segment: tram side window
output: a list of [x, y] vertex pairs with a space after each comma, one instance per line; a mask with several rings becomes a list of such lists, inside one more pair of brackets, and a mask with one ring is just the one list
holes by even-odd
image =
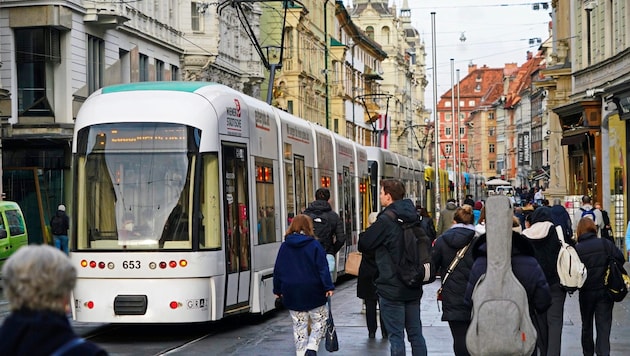
[[[287, 212], [290, 216], [285, 217], [288, 221], [292, 217], [299, 213], [296, 209], [295, 200], [294, 182], [293, 175], [293, 166], [292, 162], [285, 162], [285, 178], [286, 188], [285, 186], [286, 196]], [[290, 221], [287, 222], [290, 223]]]
[[202, 185], [203, 187], [201, 206], [202, 216], [202, 227], [200, 231], [200, 249], [216, 249], [220, 248], [222, 243], [221, 234], [221, 226], [219, 182], [219, 166], [217, 154], [208, 154], [203, 157], [203, 175], [205, 178]]
[[306, 196], [309, 197], [314, 198], [315, 196], [315, 188], [314, 190], [315, 184], [314, 169], [311, 167], [307, 167], [305, 168], [306, 180]]
[[295, 163], [295, 186], [296, 206], [299, 213], [306, 209], [310, 198], [312, 199], [313, 195], [307, 197], [307, 193], [305, 183], [305, 164], [304, 157], [295, 155], [294, 159]]
[[275, 209], [273, 169], [271, 162], [257, 162], [256, 167], [256, 188], [258, 219], [258, 224], [257, 228], [258, 236], [258, 243], [263, 244], [276, 242], [276, 218]]

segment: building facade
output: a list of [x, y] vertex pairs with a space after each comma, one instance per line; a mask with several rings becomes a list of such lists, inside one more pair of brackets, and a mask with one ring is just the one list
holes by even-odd
[[170, 2], [151, 1], [136, 4], [108, 2], [57, 1], [53, 2], [3, 1], [0, 11], [0, 47], [3, 53], [0, 81], [4, 94], [2, 105], [2, 137], [3, 189], [6, 199], [18, 201], [25, 212], [30, 235], [34, 238], [33, 242], [42, 242], [50, 214], [54, 213], [58, 204], [69, 204], [71, 155], [71, 143], [74, 119], [82, 103], [91, 93], [104, 86], [119, 83], [148, 80], [175, 80], [180, 76], [181, 34], [170, 24], [179, 22], [177, 9], [172, 8]]
[[382, 63], [381, 96], [378, 103], [382, 108], [380, 114], [381, 122], [376, 128], [378, 135], [375, 144], [401, 154], [417, 159], [426, 154], [423, 158], [428, 163], [428, 146], [430, 146], [428, 119], [430, 112], [425, 108], [424, 95], [428, 81], [426, 77], [425, 48], [418, 31], [411, 26], [411, 11], [407, 0], [404, 0], [399, 13], [395, 5], [389, 6], [387, 0], [354, 0], [352, 8], [349, 12], [354, 22], [369, 37], [380, 44], [387, 56]]
[[[220, 82], [254, 96], [259, 95], [262, 70], [260, 58], [243, 30], [235, 9], [229, 7], [218, 13], [217, 3], [164, 1], [158, 0], [134, 2], [96, 1], [32, 1], [11, 0], [0, 3], [0, 49], [2, 54], [0, 72], [0, 105], [2, 156], [2, 191], [5, 199], [17, 201], [25, 212], [30, 234], [36, 244], [46, 239], [46, 225], [59, 204], [66, 204], [71, 210], [71, 151], [74, 120], [82, 104], [90, 94], [105, 86], [122, 83], [148, 81], [199, 80]], [[260, 6], [253, 4], [245, 4], [244, 16], [255, 31], [259, 30]]]
[[569, 90], [564, 84], [562, 88], [569, 93], [566, 101], [559, 103], [553, 110], [560, 122], [562, 134], [561, 145], [567, 147], [568, 155], [566, 162], [567, 173], [566, 188], [568, 196], [588, 194], [601, 203], [611, 217], [614, 234], [619, 244], [623, 244], [623, 238], [628, 217], [628, 198], [627, 145], [628, 129], [627, 120], [630, 116], [630, 14], [630, 8], [626, 1], [608, 1], [592, 0], [578, 1], [558, 0], [551, 3], [559, 26], [554, 46], [554, 55], [559, 59], [566, 57], [565, 66], [554, 68], [559, 79], [564, 79], [568, 71], [573, 82]]

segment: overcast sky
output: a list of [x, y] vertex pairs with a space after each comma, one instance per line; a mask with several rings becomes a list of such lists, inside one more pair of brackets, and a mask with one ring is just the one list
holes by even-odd
[[[545, 41], [549, 36], [548, 25], [550, 20], [551, 2], [535, 2], [512, 0], [407, 0], [411, 10], [412, 24], [419, 32], [425, 44], [427, 72], [429, 83], [426, 89], [425, 105], [429, 108], [433, 108], [433, 54], [431, 12], [435, 12], [435, 25], [437, 68], [437, 98], [451, 88], [451, 67], [450, 58], [454, 59], [454, 69], [460, 69], [460, 79], [465, 78], [470, 62], [480, 67], [484, 65], [496, 68], [502, 67], [507, 63], [516, 63], [520, 66], [525, 62], [527, 50], [535, 52], [540, 45], [536, 40], [530, 46], [530, 39], [538, 39]], [[390, 5], [395, 2], [398, 12], [404, 0], [389, 0]], [[538, 4], [539, 9], [534, 11], [534, 4]], [[460, 41], [463, 33], [466, 41]], [[544, 9], [543, 3], [549, 5]], [[348, 0], [346, 5], [352, 2]]]
[[[427, 72], [430, 83], [427, 88], [426, 107], [433, 107], [433, 54], [431, 12], [435, 12], [435, 25], [438, 87], [437, 92], [438, 97], [451, 88], [451, 69], [450, 58], [454, 59], [454, 69], [460, 69], [460, 79], [465, 78], [470, 62], [480, 67], [484, 65], [497, 68], [513, 62], [522, 65], [525, 61], [527, 51], [536, 52], [540, 44], [537, 40], [544, 41], [549, 37], [549, 26], [551, 7], [551, 2], [532, 2], [512, 0], [409, 0], [413, 24], [424, 38], [427, 54]], [[399, 7], [403, 0], [396, 0]], [[538, 4], [538, 10], [534, 10], [534, 4]], [[462, 34], [466, 40], [462, 42]]]

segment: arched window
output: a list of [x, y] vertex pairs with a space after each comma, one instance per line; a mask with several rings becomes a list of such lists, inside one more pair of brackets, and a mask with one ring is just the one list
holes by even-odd
[[390, 44], [390, 31], [389, 27], [385, 26], [382, 29], [382, 39], [384, 44]]
[[374, 28], [372, 26], [368, 26], [366, 29], [366, 33], [370, 39], [374, 40]]

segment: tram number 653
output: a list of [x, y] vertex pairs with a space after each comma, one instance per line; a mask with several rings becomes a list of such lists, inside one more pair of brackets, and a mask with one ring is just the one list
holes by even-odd
[[141, 264], [139, 260], [138, 262], [137, 260], [135, 261], [123, 261], [122, 265], [123, 269], [139, 269], [141, 268]]

